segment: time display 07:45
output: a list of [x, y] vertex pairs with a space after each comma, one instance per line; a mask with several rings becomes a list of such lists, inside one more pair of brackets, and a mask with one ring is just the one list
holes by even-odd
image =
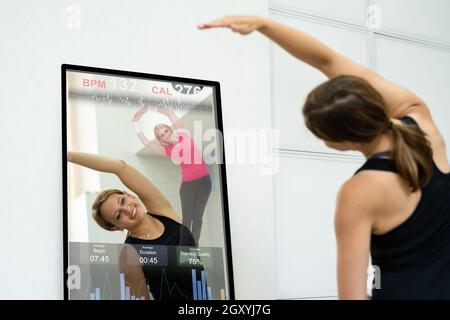
[[110, 256], [106, 255], [101, 255], [93, 254], [89, 256], [89, 261], [92, 263], [109, 263], [110, 261]]

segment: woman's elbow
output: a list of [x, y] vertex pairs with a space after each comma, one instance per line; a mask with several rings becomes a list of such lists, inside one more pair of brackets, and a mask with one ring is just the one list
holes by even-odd
[[116, 159], [117, 163], [115, 167], [114, 173], [117, 175], [118, 175], [128, 167], [130, 166], [125, 162], [125, 161], [121, 159]]

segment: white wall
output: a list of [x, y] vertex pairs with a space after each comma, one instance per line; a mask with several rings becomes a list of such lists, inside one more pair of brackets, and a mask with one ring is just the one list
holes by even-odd
[[[269, 42], [259, 35], [240, 37], [226, 30], [199, 31], [194, 27], [198, 23], [230, 13], [268, 15], [269, 0], [194, 0], [66, 1], [48, 1], [18, 0], [0, 2], [1, 39], [0, 60], [0, 137], [2, 141], [0, 175], [2, 231], [0, 235], [0, 248], [3, 257], [0, 269], [0, 298], [62, 299], [62, 217], [60, 64], [66, 63], [219, 81], [221, 85], [224, 123], [225, 130], [250, 127], [266, 129], [271, 127], [271, 89], [280, 88], [280, 101], [274, 93], [274, 106], [292, 103], [299, 106], [302, 94], [294, 84], [298, 72], [308, 72], [308, 80], [321, 81], [316, 74], [293, 63], [287, 55], [273, 62], [290, 69], [287, 73], [274, 68], [273, 73], [269, 73], [270, 59]], [[330, 272], [319, 282], [305, 282], [313, 265], [303, 265], [301, 270], [297, 270], [291, 260], [277, 268], [272, 260], [285, 258], [296, 244], [289, 239], [274, 239], [274, 235], [288, 235], [287, 228], [301, 224], [303, 219], [314, 228], [325, 224], [324, 232], [330, 233], [331, 226], [324, 221], [331, 218], [333, 198], [331, 194], [317, 211], [322, 216], [315, 220], [306, 209], [313, 204], [305, 203], [295, 221], [273, 209], [272, 179], [276, 189], [275, 196], [295, 194], [291, 171], [299, 165], [294, 162], [300, 158], [302, 168], [296, 172], [298, 182], [316, 181], [311, 173], [326, 174], [320, 167], [338, 159], [313, 159], [300, 150], [320, 150], [321, 146], [299, 131], [300, 114], [273, 114], [274, 127], [289, 120], [289, 130], [298, 137], [281, 132], [281, 148], [293, 150], [293, 154], [283, 150], [279, 177], [260, 176], [260, 167], [253, 165], [228, 165], [228, 185], [236, 295], [238, 299], [298, 298], [334, 294], [335, 284]], [[416, 0], [354, 0], [339, 1], [337, 8], [334, 0], [273, 0], [272, 5], [283, 9], [286, 15], [298, 17], [309, 30], [334, 40], [338, 49], [345, 42], [339, 42], [339, 35], [350, 26], [353, 41], [364, 41], [366, 4], [378, 4], [383, 11], [382, 29], [370, 35], [369, 51], [354, 51], [348, 44], [344, 52], [378, 70], [391, 79], [420, 92], [437, 113], [436, 120], [449, 141], [449, 111], [444, 107], [447, 95], [444, 84], [448, 82], [448, 64], [448, 35], [441, 30], [449, 30], [447, 15], [448, 1], [433, 0], [433, 4]], [[436, 88], [426, 82], [430, 77], [408, 77], [406, 59], [396, 63], [400, 58], [388, 53], [407, 49], [420, 42], [408, 57], [414, 58], [414, 65], [419, 65], [422, 56], [430, 57], [433, 78], [441, 86]], [[341, 178], [352, 171], [356, 158], [349, 157], [335, 166], [345, 168], [326, 186], [330, 194]], [[329, 236], [315, 251], [302, 246], [308, 257], [331, 260], [333, 251], [325, 258], [322, 254], [334, 246]], [[287, 200], [276, 202], [284, 212], [296, 208], [295, 203], [289, 206]], [[235, 141], [229, 138], [226, 142], [227, 158], [231, 156]], [[68, 17], [79, 8], [80, 12], [80, 26]], [[317, 22], [335, 25], [337, 29], [318, 26]], [[295, 279], [280, 276], [280, 272], [291, 273]], [[400, 36], [410, 39], [407, 43], [396, 39]], [[282, 194], [285, 186], [291, 186], [288, 194]], [[306, 183], [298, 188], [310, 192]], [[281, 81], [294, 80], [284, 87]], [[303, 145], [293, 143], [305, 138]], [[326, 271], [335, 273], [333, 265]], [[313, 195], [308, 200], [320, 199]]]
[[[198, 31], [195, 24], [232, 13], [268, 15], [268, 0], [238, 1], [177, 0], [83, 1], [0, 1], [0, 37], [2, 41], [0, 53], [0, 109], [0, 136], [2, 140], [0, 176], [2, 229], [0, 243], [3, 260], [0, 269], [0, 298], [61, 299], [63, 294], [62, 245], [61, 114], [60, 65], [66, 63], [219, 81], [221, 85], [224, 123], [225, 128], [270, 128], [269, 43], [263, 38], [254, 34], [244, 39], [226, 30]], [[228, 165], [228, 185], [236, 295], [237, 299], [270, 299], [275, 297], [274, 263], [261, 260], [261, 254], [273, 256], [272, 177], [259, 175], [258, 166]], [[80, 24], [77, 30], [75, 20], [69, 20], [68, 10], [72, 4], [80, 8]], [[226, 141], [226, 149], [234, 146]]]

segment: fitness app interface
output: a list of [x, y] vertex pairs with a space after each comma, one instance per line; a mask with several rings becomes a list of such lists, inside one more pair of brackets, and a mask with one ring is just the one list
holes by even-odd
[[[205, 81], [155, 76], [123, 74], [119, 71], [97, 72], [78, 68], [62, 70], [65, 81], [65, 95], [63, 105], [66, 117], [66, 151], [99, 156], [103, 159], [115, 159], [132, 167], [155, 186], [170, 204], [179, 219], [164, 216], [164, 212], [150, 212], [133, 188], [125, 173], [103, 171], [72, 161], [66, 163], [65, 195], [66, 233], [66, 281], [68, 300], [211, 300], [230, 299], [230, 279], [227, 216], [224, 174], [224, 165], [218, 87]], [[106, 217], [106, 207], [102, 204], [94, 217], [92, 207], [104, 190], [117, 190], [110, 199], [117, 199], [117, 206], [126, 207], [124, 192], [142, 206], [143, 213], [134, 208], [123, 212], [132, 223], [150, 214], [158, 229], [149, 235], [145, 228], [129, 229]]]

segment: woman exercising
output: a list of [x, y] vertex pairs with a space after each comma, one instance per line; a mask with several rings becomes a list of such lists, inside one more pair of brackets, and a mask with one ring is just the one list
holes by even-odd
[[[196, 246], [194, 238], [188, 229], [180, 223], [180, 219], [166, 198], [151, 181], [134, 168], [123, 161], [98, 155], [78, 152], [68, 152], [68, 161], [97, 171], [115, 174], [125, 186], [137, 195], [136, 197], [124, 191], [116, 189], [105, 190], [99, 193], [92, 206], [92, 216], [99, 226], [108, 231], [128, 231], [124, 246], [120, 253], [119, 262], [120, 269], [125, 275], [126, 284], [130, 287], [132, 295], [149, 299], [151, 293], [154, 299], [160, 300], [169, 299], [192, 299], [186, 293], [191, 291], [192, 282], [190, 269], [177, 267], [176, 254], [170, 254], [176, 246]], [[140, 255], [134, 247], [139, 245], [162, 246], [167, 246], [168, 258], [167, 267], [163, 268], [159, 266], [145, 265], [139, 262]], [[163, 288], [164, 275], [177, 283], [179, 288], [184, 289], [184, 294], [178, 292], [171, 293]], [[150, 292], [146, 289], [148, 284]]]
[[337, 262], [338, 294], [340, 299], [366, 299], [366, 274], [370, 252], [373, 264], [381, 269], [381, 289], [372, 289], [372, 299], [450, 299], [450, 166], [447, 158], [444, 140], [433, 120], [426, 103], [413, 93], [384, 79], [379, 75], [341, 55], [307, 34], [276, 22], [261, 17], [233, 16], [198, 25], [199, 29], [225, 27], [244, 35], [256, 30], [275, 42], [295, 57], [321, 71], [330, 79], [310, 92], [303, 107], [305, 126], [329, 147], [340, 151], [355, 150], [364, 154], [366, 162], [341, 188], [338, 194], [335, 217], [335, 228], [338, 258]]
[[162, 108], [157, 108], [157, 111], [167, 116], [177, 131], [175, 139], [173, 129], [165, 124], [159, 124], [154, 127], [154, 134], [159, 143], [147, 139], [142, 131], [139, 121], [142, 116], [149, 109], [144, 105], [135, 114], [132, 120], [135, 126], [137, 134], [141, 142], [147, 147], [159, 154], [165, 156], [170, 157], [174, 163], [180, 165], [182, 174], [182, 179], [179, 192], [182, 206], [182, 224], [192, 231], [192, 235], [198, 245], [202, 226], [202, 221], [206, 205], [212, 188], [208, 168], [203, 159], [201, 151], [198, 149], [193, 140], [182, 126], [180, 120], [173, 111]]

